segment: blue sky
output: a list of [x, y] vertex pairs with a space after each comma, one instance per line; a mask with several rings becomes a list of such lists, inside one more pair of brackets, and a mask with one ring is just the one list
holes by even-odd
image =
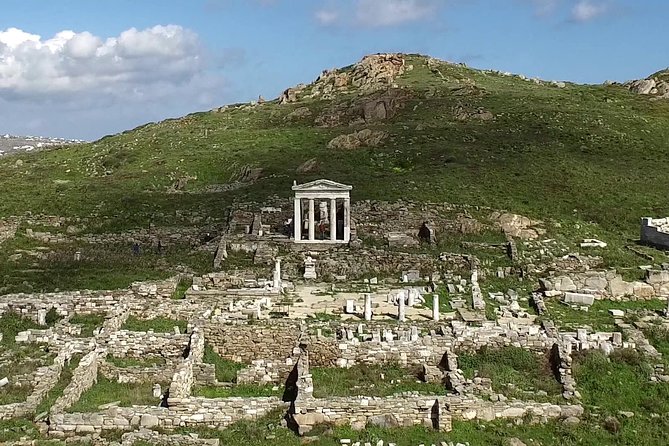
[[480, 68], [490, 68], [553, 80], [567, 80], [586, 83], [642, 78], [669, 65], [666, 23], [669, 12], [668, 0], [125, 0], [103, 1], [79, 0], [2, 0], [0, 18], [0, 133], [31, 134], [92, 139], [145, 123], [236, 102], [275, 97], [284, 89], [298, 83], [312, 81], [324, 69], [348, 65], [369, 53], [398, 51], [424, 54]]

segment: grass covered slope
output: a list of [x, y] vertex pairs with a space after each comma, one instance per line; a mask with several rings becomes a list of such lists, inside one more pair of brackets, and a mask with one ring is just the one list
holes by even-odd
[[[275, 101], [256, 106], [238, 106], [148, 125], [92, 143], [45, 152], [6, 157], [0, 160], [0, 216], [20, 215], [27, 211], [68, 216], [108, 216], [106, 231], [143, 226], [149, 221], [179, 224], [175, 211], [201, 211], [217, 217], [232, 200], [262, 199], [271, 194], [289, 196], [293, 178], [300, 182], [324, 177], [354, 185], [353, 199], [444, 201], [502, 208], [536, 217], [574, 218], [633, 236], [637, 233], [640, 216], [669, 214], [666, 192], [669, 188], [669, 101], [650, 101], [619, 86], [586, 86], [567, 84], [565, 88], [444, 63], [429, 62], [422, 56], [406, 56], [406, 64], [414, 66], [395, 80], [405, 97], [402, 106], [391, 119], [331, 127], [318, 126], [315, 121], [326, 112], [353, 109], [366, 98], [355, 91], [336, 95], [332, 100], [302, 99], [296, 103], [281, 105]], [[390, 135], [378, 147], [347, 150], [327, 148], [330, 139], [365, 128], [384, 131]], [[190, 178], [183, 194], [167, 193], [178, 178]], [[317, 170], [299, 174], [298, 167], [314, 158]], [[302, 107], [308, 107], [311, 115], [292, 118], [287, 115]], [[479, 111], [490, 112], [494, 118], [488, 121], [471, 115]], [[223, 190], [237, 181], [242, 186], [233, 190]], [[256, 168], [263, 169], [255, 182], [253, 173]]]

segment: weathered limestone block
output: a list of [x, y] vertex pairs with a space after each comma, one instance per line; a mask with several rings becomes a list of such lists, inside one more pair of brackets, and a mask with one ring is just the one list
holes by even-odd
[[590, 294], [575, 293], [571, 292], [566, 292], [564, 298], [564, 303], [570, 303], [580, 305], [586, 305], [591, 306], [594, 302], [594, 295]]
[[621, 276], [616, 276], [614, 279], [610, 280], [608, 286], [608, 290], [611, 296], [616, 297], [620, 297], [632, 295], [634, 291], [633, 285], [630, 283], [623, 280]]
[[586, 289], [598, 291], [605, 291], [608, 285], [608, 281], [603, 277], [590, 277], [585, 280], [584, 286]]
[[443, 383], [443, 373], [438, 367], [434, 366], [427, 365], [423, 365], [423, 369], [422, 374], [424, 382], [429, 383]]
[[651, 298], [655, 296], [655, 289], [650, 285], [646, 283], [640, 282], [636, 282], [632, 283], [634, 296], [641, 298]]

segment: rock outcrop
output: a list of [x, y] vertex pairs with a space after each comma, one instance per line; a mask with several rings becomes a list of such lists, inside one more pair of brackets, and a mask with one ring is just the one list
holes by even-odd
[[306, 86], [302, 84], [285, 90], [279, 98], [279, 104], [295, 103], [302, 98], [311, 98], [332, 99], [338, 93], [344, 93], [358, 90], [362, 92], [369, 92], [388, 88], [394, 86], [395, 79], [406, 71], [406, 67], [404, 55], [394, 53], [378, 54], [365, 56], [361, 61], [349, 67], [343, 69], [325, 70], [312, 85]]
[[542, 228], [538, 227], [543, 223], [539, 221], [534, 221], [527, 217], [515, 214], [494, 212], [489, 218], [494, 221], [504, 233], [512, 237], [530, 240], [536, 239], [546, 231]]
[[667, 70], [661, 71], [647, 78], [628, 82], [623, 85], [631, 91], [641, 95], [645, 95], [660, 99], [669, 99], [669, 69]]
[[374, 131], [369, 129], [365, 129], [354, 133], [341, 135], [336, 137], [329, 142], [327, 147], [330, 149], [345, 150], [350, 150], [362, 147], [376, 147], [389, 135], [385, 132], [381, 131]]

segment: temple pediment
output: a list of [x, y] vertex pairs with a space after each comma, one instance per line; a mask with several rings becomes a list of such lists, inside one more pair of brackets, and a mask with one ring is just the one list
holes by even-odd
[[312, 191], [316, 192], [329, 191], [333, 191], [344, 192], [352, 190], [352, 186], [325, 179], [320, 179], [311, 182], [292, 186], [293, 191], [305, 192]]

